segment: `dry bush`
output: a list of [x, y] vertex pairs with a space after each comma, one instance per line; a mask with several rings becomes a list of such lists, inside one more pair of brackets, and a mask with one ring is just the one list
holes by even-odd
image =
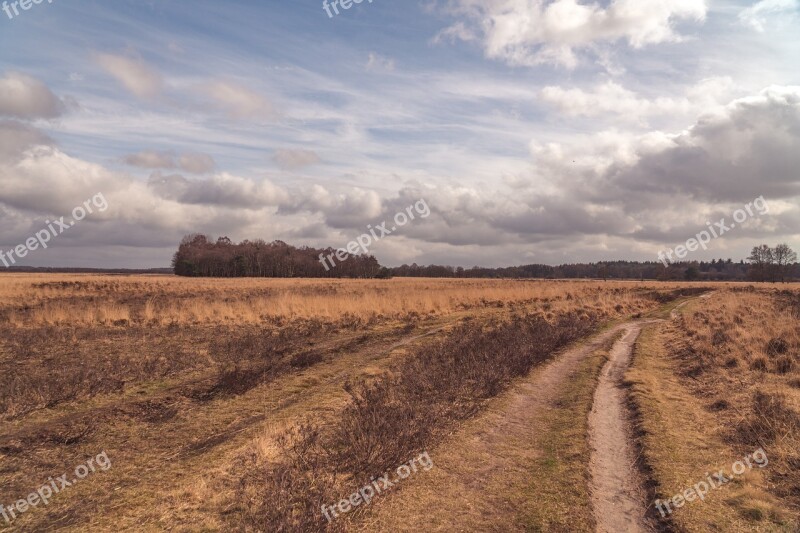
[[796, 412], [789, 406], [786, 395], [756, 391], [753, 395], [750, 416], [739, 424], [737, 428], [738, 439], [751, 446], [766, 446], [773, 443], [777, 440], [783, 440], [800, 437], [800, 414]]
[[283, 461], [259, 467], [254, 465], [242, 481], [239, 499], [245, 503], [243, 527], [258, 528], [260, 524], [269, 524], [275, 531], [305, 531], [323, 529], [327, 525], [319, 513], [320, 505], [338, 500], [339, 495], [404, 462], [412, 455], [434, 444], [459, 422], [473, 416], [487, 400], [503, 391], [513, 378], [525, 374], [568, 343], [591, 332], [597, 323], [593, 319], [582, 320], [574, 314], [563, 314], [551, 323], [538, 316], [517, 316], [512, 321], [479, 328], [467, 324], [456, 329], [445, 340], [420, 349], [387, 374], [371, 381], [348, 385], [352, 400], [333, 424], [322, 429], [305, 426], [286, 439]]
[[[211, 376], [210, 385], [207, 378], [183, 391], [188, 397], [205, 401], [220, 397], [242, 394], [263, 382], [292, 370], [287, 354], [296, 349], [312, 330], [302, 324], [298, 327], [288, 327], [277, 333], [266, 330], [253, 331], [246, 328], [222, 328], [202, 329], [172, 326], [166, 328], [167, 335], [154, 335], [148, 328], [68, 328], [46, 327], [31, 329], [6, 329], [7, 346], [17, 364], [7, 378], [0, 382], [0, 418], [17, 418], [37, 409], [51, 408], [63, 403], [104, 394], [122, 392], [126, 387], [194, 374]], [[314, 356], [308, 353], [305, 357], [310, 367]], [[61, 353], [52, 353], [55, 346]]]
[[750, 369], [757, 371], [765, 372], [769, 369], [768, 360], [763, 356], [758, 356], [753, 358], [750, 365]]

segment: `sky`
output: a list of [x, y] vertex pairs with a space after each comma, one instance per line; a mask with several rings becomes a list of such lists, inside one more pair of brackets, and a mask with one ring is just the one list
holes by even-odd
[[[376, 242], [368, 250], [387, 266], [409, 263], [493, 267], [536, 263], [553, 264], [621, 259], [657, 261], [657, 252], [672, 249], [724, 219], [730, 228], [686, 259], [746, 258], [753, 245], [787, 243], [800, 252], [800, 0], [723, 1], [709, 0], [364, 0], [358, 4], [313, 0], [219, 1], [189, 0], [29, 0], [0, 3], [0, 252], [24, 246], [14, 265], [121, 268], [166, 267], [184, 235], [199, 233], [239, 240], [281, 240], [298, 246], [341, 247], [423, 199], [431, 210]], [[62, 216], [74, 224], [51, 232], [47, 243], [25, 244]], [[734, 214], [748, 204], [757, 207], [733, 224]], [[73, 211], [88, 200], [92, 213]]]

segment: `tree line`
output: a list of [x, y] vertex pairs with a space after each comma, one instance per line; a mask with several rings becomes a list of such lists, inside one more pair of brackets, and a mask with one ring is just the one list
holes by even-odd
[[567, 264], [556, 266], [537, 264], [496, 268], [474, 267], [468, 268], [439, 265], [420, 266], [415, 263], [392, 268], [382, 267], [373, 255], [355, 255], [339, 251], [340, 256], [345, 258], [327, 270], [319, 259], [338, 252], [332, 248], [318, 249], [302, 246], [297, 248], [282, 241], [267, 242], [259, 240], [234, 243], [226, 237], [220, 237], [216, 241], [205, 235], [195, 234], [184, 237], [173, 259], [172, 267], [176, 275], [194, 277], [357, 278], [381, 278], [396, 277], [530, 279], [654, 279], [668, 281], [684, 280], [695, 281], [784, 281], [800, 278], [800, 267], [797, 263], [797, 254], [785, 243], [771, 248], [767, 245], [755, 246], [748, 260], [735, 262], [731, 259], [674, 263], [666, 267], [660, 262], [617, 261]]

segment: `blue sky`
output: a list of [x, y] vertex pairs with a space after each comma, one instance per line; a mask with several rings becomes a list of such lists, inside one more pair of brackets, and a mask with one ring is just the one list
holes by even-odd
[[66, 214], [99, 191], [108, 198], [109, 210], [91, 216], [21, 262], [37, 266], [165, 267], [182, 235], [193, 232], [321, 246], [343, 246], [364, 231], [424, 197], [433, 214], [374, 245], [372, 250], [385, 265], [409, 262], [488, 266], [621, 259], [654, 260], [657, 251], [675, 246], [760, 195], [774, 207], [691, 257], [745, 257], [753, 244], [787, 242], [800, 248], [797, 160], [800, 146], [800, 31], [797, 0], [749, 2], [622, 0], [583, 2], [569, 0], [366, 1], [329, 19], [320, 1], [219, 2], [46, 0], [10, 19], [0, 10], [0, 142], [0, 250], [10, 250], [41, 229], [46, 219]]

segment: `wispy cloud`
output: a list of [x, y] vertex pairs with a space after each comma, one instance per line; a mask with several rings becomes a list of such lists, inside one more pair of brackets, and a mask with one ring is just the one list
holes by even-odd
[[164, 83], [161, 74], [142, 60], [138, 58], [105, 53], [99, 53], [94, 56], [96, 63], [136, 97], [143, 99], [153, 99], [162, 92]]

